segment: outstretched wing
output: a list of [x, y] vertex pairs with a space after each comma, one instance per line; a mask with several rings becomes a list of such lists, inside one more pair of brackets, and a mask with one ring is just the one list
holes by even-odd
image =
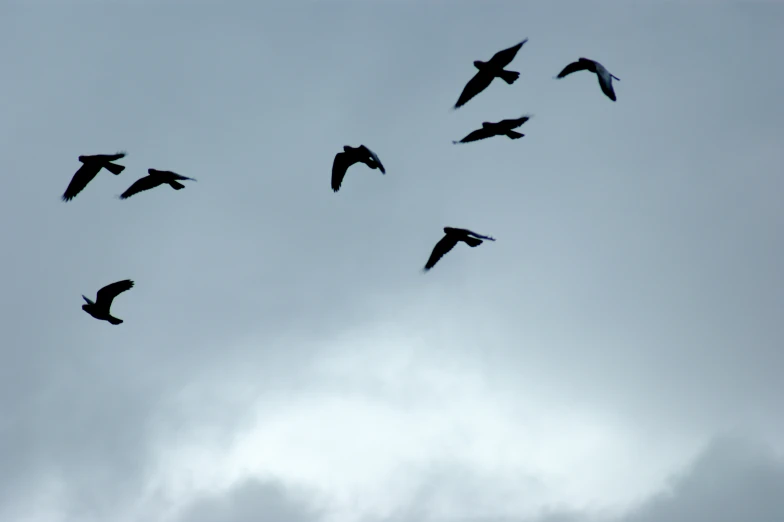
[[613, 101], [616, 101], [616, 97], [612, 83], [612, 78], [609, 72], [603, 67], [597, 67], [597, 76], [602, 92], [609, 98]]
[[529, 40], [526, 38], [516, 45], [498, 52], [491, 58], [490, 63], [501, 68], [502, 68], [509, 64], [515, 57], [520, 48]]
[[454, 107], [456, 109], [464, 105], [475, 96], [487, 88], [493, 80], [493, 76], [482, 71], [478, 71], [471, 80], [467, 83]]
[[96, 301], [96, 305], [103, 307], [108, 310], [110, 307], [114, 298], [121, 293], [130, 289], [134, 286], [134, 282], [128, 279], [109, 284], [102, 288], [97, 292]]
[[490, 236], [486, 236], [479, 234], [467, 229], [451, 227], [444, 227], [444, 231], [446, 234], [458, 236], [473, 236], [479, 238], [494, 241], [496, 240]]
[[496, 124], [500, 127], [509, 130], [514, 129], [520, 126], [529, 120], [531, 116], [525, 116], [515, 119], [506, 119], [499, 122]]
[[86, 187], [87, 184], [95, 177], [102, 167], [102, 163], [95, 161], [88, 161], [83, 163], [74, 175], [62, 197], [62, 200], [67, 202], [71, 200]]
[[424, 271], [428, 271], [447, 253], [456, 245], [458, 240], [453, 236], [447, 233], [442, 239], [437, 242], [424, 268]]
[[120, 151], [115, 154], [106, 154], [88, 155], [84, 155], [83, 158], [87, 161], [97, 161], [102, 163], [116, 161], [125, 157], [128, 153]]
[[346, 151], [337, 153], [333, 161], [331, 185], [334, 192], [338, 192], [346, 173], [347, 169], [357, 161], [347, 154]]
[[592, 66], [592, 62], [589, 60], [581, 58], [579, 61], [573, 62], [569, 64], [558, 74], [556, 78], [559, 79], [564, 77], [575, 72], [583, 70], [591, 70]]
[[196, 181], [196, 179], [191, 177], [187, 177], [176, 173], [171, 171], [166, 171], [149, 168], [148, 173], [152, 175], [160, 175], [166, 177], [167, 179], [180, 180], [191, 180]]
[[484, 239], [482, 240], [496, 241], [493, 237], [482, 235], [469, 230], [465, 230], [468, 234], [477, 238]]
[[366, 147], [367, 146], [362, 145], [362, 146], [368, 153], [372, 159], [377, 165], [382, 174], [385, 174], [385, 169], [383, 165], [378, 157], [373, 151]]
[[459, 141], [453, 141], [453, 144], [462, 143], [466, 143], [480, 140], [492, 137], [497, 135], [497, 134], [492, 127], [483, 127], [483, 128], [475, 130], [470, 133]]
[[140, 192], [148, 190], [163, 184], [163, 180], [157, 179], [153, 176], [149, 175], [141, 178], [136, 181], [124, 192], [119, 197], [119, 199], [126, 199]]

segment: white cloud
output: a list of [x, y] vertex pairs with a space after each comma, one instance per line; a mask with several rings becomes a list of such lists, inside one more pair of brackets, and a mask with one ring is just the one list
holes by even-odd
[[412, 323], [387, 323], [353, 331], [320, 346], [319, 354], [302, 372], [308, 386], [258, 393], [244, 428], [229, 439], [193, 436], [162, 446], [167, 458], [159, 462], [167, 489], [184, 504], [195, 496], [227, 490], [240, 481], [255, 478], [305, 487], [318, 493], [339, 520], [390, 515], [399, 506], [409, 504], [436, 473], [464, 470], [468, 475], [482, 477], [479, 494], [468, 496], [461, 489], [440, 491], [430, 499], [439, 517], [470, 513], [518, 516], [534, 514], [551, 504], [621, 510], [657, 490], [668, 475], [697, 449], [671, 440], [652, 447], [648, 438], [607, 411], [586, 406], [573, 408], [544, 393], [535, 383], [511, 383], [509, 373], [491, 371], [461, 345], [461, 339], [442, 330], [428, 334], [410, 327]]

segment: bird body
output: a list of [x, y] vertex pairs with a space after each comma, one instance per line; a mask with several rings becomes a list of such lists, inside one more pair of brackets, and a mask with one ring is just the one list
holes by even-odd
[[74, 175], [66, 190], [62, 196], [62, 200], [67, 202], [71, 200], [86, 187], [89, 182], [92, 181], [102, 168], [106, 169], [114, 175], [119, 175], [126, 167], [112, 163], [126, 156], [125, 152], [120, 152], [112, 155], [79, 155], [78, 160], [83, 164]]
[[459, 141], [453, 141], [453, 144], [464, 143], [486, 139], [495, 136], [506, 136], [511, 139], [519, 139], [525, 135], [512, 129], [518, 128], [531, 118], [531, 116], [523, 116], [515, 119], [506, 119], [495, 123], [489, 122], [482, 122], [482, 128], [473, 131]]
[[196, 181], [196, 179], [180, 175], [171, 171], [165, 171], [149, 168], [147, 176], [141, 178], [134, 182], [124, 193], [119, 196], [119, 199], [126, 199], [140, 192], [148, 190], [164, 184], [167, 184], [176, 190], [180, 190], [186, 187], [178, 181], [189, 180]]
[[520, 76], [520, 72], [503, 69], [513, 60], [520, 49], [528, 40], [528, 37], [516, 45], [498, 52], [487, 62], [479, 60], [474, 61], [473, 64], [478, 71], [465, 86], [459, 98], [454, 107], [456, 109], [464, 105], [475, 96], [487, 88], [495, 78], [500, 78], [511, 86]]
[[483, 240], [495, 241], [493, 237], [477, 234], [467, 229], [448, 227], [443, 228], [445, 234], [443, 238], [437, 242], [423, 270], [427, 273], [442, 257], [456, 246], [458, 242], [463, 242], [473, 248], [478, 246], [483, 243]]
[[95, 302], [82, 295], [87, 304], [82, 305], [82, 309], [93, 317], [100, 320], [104, 320], [114, 325], [119, 325], [124, 321], [111, 315], [110, 310], [114, 298], [121, 293], [131, 289], [134, 285], [133, 280], [122, 280], [108, 285], [100, 289], [97, 293]]
[[378, 169], [383, 174], [385, 174], [385, 168], [376, 154], [363, 144], [358, 147], [353, 147], [345, 144], [342, 152], [337, 153], [333, 161], [331, 184], [334, 193], [339, 190], [348, 168], [357, 163], [362, 162], [372, 169]]
[[575, 62], [568, 64], [555, 78], [560, 79], [568, 75], [578, 71], [585, 70], [596, 74], [601, 89], [605, 95], [613, 101], [616, 101], [616, 96], [612, 84], [613, 79], [620, 81], [620, 79], [612, 74], [599, 62], [587, 58], [581, 57]]

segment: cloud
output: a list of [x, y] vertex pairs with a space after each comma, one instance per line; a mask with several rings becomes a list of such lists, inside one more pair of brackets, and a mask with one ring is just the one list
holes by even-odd
[[[461, 322], [459, 315], [433, 328], [407, 321], [405, 330], [398, 326], [403, 316], [418, 316], [428, 303], [412, 309], [328, 340], [318, 341], [320, 348], [286, 385], [262, 379], [254, 387], [249, 380], [235, 380], [236, 393], [217, 399], [217, 387], [208, 383], [190, 399], [194, 405], [244, 419], [227, 430], [204, 431], [205, 421], [158, 433], [159, 448], [155, 474], [158, 486], [170, 498], [184, 499], [226, 489], [228, 485], [250, 478], [304, 487], [330, 500], [330, 509], [344, 519], [386, 516], [415, 501], [426, 486], [445, 514], [500, 512], [508, 514], [535, 513], [552, 502], [623, 506], [650, 492], [688, 452], [677, 438], [662, 436], [657, 449], [636, 460], [649, 438], [610, 413], [587, 405], [565, 402], [532, 379], [495, 372], [476, 354], [462, 348], [475, 340], [447, 326]], [[471, 483], [449, 481], [454, 476], [466, 477]], [[228, 372], [238, 378], [243, 373], [233, 369]]]
[[248, 480], [236, 485], [224, 495], [203, 498], [191, 504], [179, 518], [180, 522], [313, 522], [320, 519], [320, 512], [306, 503], [306, 496], [302, 494], [298, 495], [275, 483], [267, 483], [254, 480]]
[[[497, 503], [492, 502], [497, 495], [494, 483], [487, 483], [482, 476], [471, 471], [446, 467], [433, 473], [408, 504], [396, 507], [389, 515], [362, 518], [362, 522], [681, 522], [776, 522], [784, 519], [784, 460], [768, 446], [735, 436], [715, 438], [694, 461], [672, 477], [666, 487], [627, 512], [613, 516], [601, 509], [561, 509], [556, 502], [535, 516], [501, 514]], [[200, 498], [183, 511], [177, 522], [259, 521], [274, 520], [278, 522], [322, 522], [340, 519], [329, 512], [328, 503], [316, 504], [309, 500], [308, 493], [251, 479], [238, 483], [223, 495]], [[454, 505], [481, 505], [483, 512], [469, 513], [454, 509]], [[515, 493], [520, 496], [536, 495], [535, 489], [519, 485]]]
[[734, 437], [724, 438], [714, 440], [690, 468], [674, 478], [668, 490], [651, 499], [637, 510], [623, 518], [622, 522], [657, 522], [665, 520], [669, 522], [736, 522], [741, 520], [751, 522], [772, 522], [784, 520], [784, 459], [769, 446]]

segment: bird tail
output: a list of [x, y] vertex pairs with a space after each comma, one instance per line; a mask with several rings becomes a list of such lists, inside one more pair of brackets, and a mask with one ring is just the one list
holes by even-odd
[[109, 316], [107, 319], [109, 323], [110, 323], [113, 325], [118, 325], [124, 322], [120, 319], [112, 316]]
[[168, 184], [170, 184], [170, 186], [176, 190], [180, 190], [186, 187], [182, 184], [176, 181], [172, 181]]
[[111, 163], [107, 163], [103, 166], [114, 175], [119, 175], [126, 167], [124, 166]]
[[519, 78], [520, 74], [519, 72], [506, 70], [502, 70], [499, 74], [499, 77], [508, 84], [512, 84]]
[[510, 138], [511, 139], [518, 139], [524, 136], [524, 134], [516, 132], [516, 131], [511, 130], [506, 132], [506, 136]]
[[468, 236], [463, 240], [471, 247], [475, 247], [480, 245], [483, 241], [480, 239]]

